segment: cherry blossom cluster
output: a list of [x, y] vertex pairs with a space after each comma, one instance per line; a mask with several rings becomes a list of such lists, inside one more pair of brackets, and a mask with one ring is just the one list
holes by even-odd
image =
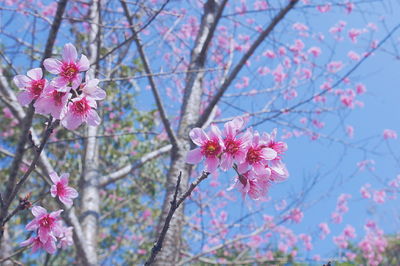
[[[36, 235], [31, 237], [20, 244], [22, 246], [28, 246], [32, 245], [32, 252], [35, 252], [39, 250], [44, 250], [53, 255], [57, 250], [57, 248], [64, 248], [73, 245], [73, 227], [65, 227], [60, 219], [60, 215], [63, 210], [59, 210], [49, 213], [48, 213], [46, 209], [40, 206], [34, 206], [31, 211], [35, 218], [26, 225], [26, 230], [36, 232]], [[73, 188], [68, 186], [68, 174], [64, 173], [59, 177], [56, 173], [51, 173], [50, 177], [53, 183], [51, 187], [50, 192], [53, 197], [58, 197], [58, 199], [68, 207], [72, 206], [72, 200], [78, 196], [77, 191]]]
[[359, 242], [358, 246], [361, 250], [364, 258], [368, 259], [368, 265], [375, 266], [379, 265], [382, 262], [383, 258], [382, 254], [385, 250], [388, 244], [383, 234], [383, 231], [377, 226], [375, 222], [371, 221], [368, 221], [365, 226], [365, 229], [367, 233], [363, 239]]
[[100, 124], [100, 118], [96, 111], [97, 105], [96, 100], [103, 100], [106, 96], [106, 92], [98, 87], [99, 79], [88, 79], [87, 73], [84, 83], [82, 74], [89, 70], [90, 64], [86, 56], [83, 54], [79, 60], [76, 48], [70, 42], [64, 46], [61, 60], [50, 58], [44, 60], [44, 67], [48, 72], [57, 76], [50, 81], [44, 78], [43, 72], [42, 68], [35, 68], [28, 71], [26, 75], [16, 75], [13, 80], [16, 86], [22, 90], [17, 97], [20, 104], [24, 106], [34, 102], [35, 113], [46, 115], [51, 114], [54, 118], [59, 119], [64, 127], [71, 130], [78, 128], [81, 124], [85, 122], [92, 126], [96, 126]]
[[237, 187], [244, 197], [247, 193], [251, 199], [258, 199], [265, 195], [272, 183], [285, 180], [288, 176], [288, 172], [284, 164], [280, 158], [287, 149], [287, 144], [281, 141], [276, 140], [277, 131], [275, 128], [271, 134], [264, 133], [260, 136], [259, 132], [248, 129], [243, 133], [242, 130], [246, 124], [242, 118], [236, 118], [224, 124], [222, 133], [216, 125], [212, 125], [210, 130], [207, 134], [202, 128], [195, 128], [191, 130], [189, 135], [192, 141], [199, 147], [188, 152], [187, 158], [187, 162], [191, 164], [198, 164], [205, 158], [205, 171], [212, 173], [219, 168], [225, 171], [232, 168], [236, 171], [237, 176], [232, 187]]

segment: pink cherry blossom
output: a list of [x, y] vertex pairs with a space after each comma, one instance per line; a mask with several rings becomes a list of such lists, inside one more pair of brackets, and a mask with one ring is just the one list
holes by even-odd
[[211, 129], [208, 135], [200, 128], [195, 128], [191, 130], [189, 134], [191, 139], [196, 145], [201, 147], [188, 152], [187, 157], [187, 162], [193, 164], [199, 163], [204, 156], [206, 166], [205, 171], [211, 173], [215, 171], [219, 165], [219, 157], [222, 152], [224, 148], [224, 144], [222, 139], [222, 135], [219, 129], [215, 125], [211, 125]]
[[35, 68], [27, 71], [27, 76], [23, 75], [19, 75], [15, 76], [13, 80], [16, 86], [23, 91], [19, 93], [17, 97], [20, 104], [24, 106], [39, 98], [47, 84], [47, 80], [43, 78], [43, 73], [41, 68]]
[[238, 175], [237, 177], [234, 184], [227, 190], [231, 190], [234, 186], [235, 187], [242, 193], [243, 199], [247, 195], [254, 200], [257, 200], [265, 194], [268, 189], [268, 184], [259, 182], [259, 181], [252, 171], [246, 171], [248, 172]]
[[256, 130], [253, 135], [252, 143], [249, 145], [244, 162], [240, 164], [238, 168], [240, 173], [246, 172], [249, 168], [253, 169], [256, 175], [261, 176], [268, 176], [270, 173], [266, 167], [268, 162], [269, 161], [274, 160], [277, 156], [277, 152], [267, 146], [270, 141], [270, 137], [268, 134], [264, 134], [261, 138]]
[[397, 139], [397, 132], [393, 130], [389, 129], [385, 129], [383, 132], [383, 137], [385, 140], [390, 139]]
[[68, 109], [65, 115], [62, 120], [62, 125], [68, 129], [73, 130], [79, 127], [83, 122], [87, 122], [91, 126], [98, 126], [101, 120], [97, 113], [94, 109], [97, 107], [95, 100], [89, 97], [83, 96], [84, 97], [75, 98], [71, 100], [72, 102], [68, 105]]
[[242, 163], [245, 159], [247, 147], [251, 141], [252, 137], [251, 132], [247, 131], [239, 137], [238, 135], [240, 131], [243, 127], [244, 123], [243, 119], [239, 118], [235, 118], [235, 119], [226, 123], [225, 122], [223, 134], [224, 138], [223, 140], [224, 144], [224, 151], [221, 156], [221, 168], [225, 171], [231, 168], [234, 162], [238, 163]]
[[62, 231], [59, 236], [59, 242], [57, 245], [58, 248], [66, 249], [68, 246], [72, 246], [74, 242], [73, 241], [73, 227], [62, 227]]
[[291, 220], [296, 223], [300, 223], [302, 220], [304, 216], [303, 212], [298, 208], [293, 208], [295, 209], [292, 209], [286, 217], [286, 219], [287, 219]]
[[67, 43], [64, 47], [62, 55], [62, 62], [57, 59], [49, 58], [44, 61], [44, 66], [46, 70], [53, 74], [60, 75], [52, 81], [56, 87], [70, 86], [74, 89], [80, 85], [82, 78], [79, 72], [87, 71], [90, 65], [89, 61], [85, 55], [82, 55], [80, 60], [77, 61], [78, 56], [77, 51], [73, 44]]
[[51, 234], [45, 242], [43, 242], [41, 241], [39, 237], [40, 236], [31, 237], [28, 239], [20, 243], [20, 246], [27, 246], [32, 245], [32, 253], [34, 253], [40, 250], [44, 250], [49, 253], [53, 255], [56, 251], [56, 242], [55, 244], [56, 238], [52, 235]]
[[356, 237], [355, 230], [355, 228], [353, 226], [349, 225], [348, 225], [344, 228], [343, 235], [346, 237], [352, 239]]
[[59, 210], [54, 212], [48, 213], [43, 207], [39, 206], [34, 206], [32, 209], [32, 214], [36, 217], [26, 225], [26, 230], [31, 231], [38, 229], [38, 234], [39, 238], [42, 243], [46, 243], [52, 235], [56, 236], [60, 234], [61, 230], [60, 226], [58, 222], [60, 213], [64, 210]]
[[73, 188], [68, 186], [68, 180], [69, 174], [65, 173], [62, 173], [60, 177], [56, 174], [58, 173], [52, 172], [54, 173], [50, 173], [50, 177], [54, 185], [51, 186], [51, 190], [50, 190], [52, 197], [58, 197], [62, 203], [63, 203], [67, 206], [72, 206], [74, 198], [78, 197], [78, 192]]
[[36, 101], [34, 106], [35, 108], [35, 112], [41, 114], [50, 114], [57, 119], [61, 119], [63, 115], [66, 111], [68, 98], [69, 98], [69, 93], [63, 90], [64, 89], [59, 90], [55, 87], [50, 84], [45, 88], [41, 97]]
[[98, 87], [99, 81], [98, 79], [91, 79], [93, 80], [89, 80], [82, 84], [81, 87], [82, 93], [88, 97], [90, 97], [95, 100], [101, 100], [105, 99], [106, 95], [105, 91]]
[[327, 223], [320, 223], [318, 226], [320, 229], [321, 230], [320, 239], [325, 239], [326, 235], [330, 234], [330, 229]]

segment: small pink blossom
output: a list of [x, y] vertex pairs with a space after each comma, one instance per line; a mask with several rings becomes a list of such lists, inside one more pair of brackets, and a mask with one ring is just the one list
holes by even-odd
[[56, 251], [57, 250], [56, 245], [55, 243], [56, 239], [54, 236], [50, 235], [48, 239], [44, 242], [41, 241], [39, 237], [39, 236], [34, 237], [30, 237], [30, 238], [20, 243], [20, 246], [27, 246], [32, 245], [32, 253], [34, 253], [40, 250], [44, 250], [49, 253], [53, 255]]
[[43, 73], [41, 68], [35, 68], [27, 71], [27, 76], [23, 75], [19, 75], [15, 76], [13, 80], [16, 86], [23, 91], [18, 94], [17, 98], [20, 104], [24, 106], [39, 98], [47, 84], [47, 80], [43, 78]]
[[91, 79], [93, 80], [88, 80], [84, 83], [81, 86], [82, 93], [88, 97], [90, 97], [95, 100], [101, 100], [105, 99], [106, 95], [105, 91], [98, 87], [99, 81], [98, 79]]
[[223, 134], [224, 138], [223, 140], [224, 144], [224, 151], [221, 157], [221, 168], [225, 171], [232, 167], [234, 162], [238, 163], [242, 163], [245, 159], [247, 148], [252, 139], [251, 131], [247, 131], [239, 137], [238, 135], [240, 132], [244, 125], [244, 120], [240, 118], [236, 118], [226, 123], [225, 122]]
[[52, 172], [54, 173], [50, 173], [50, 177], [54, 185], [51, 186], [51, 190], [50, 190], [52, 197], [58, 197], [62, 203], [63, 203], [67, 206], [72, 206], [74, 198], [78, 197], [78, 192], [73, 188], [68, 186], [68, 180], [69, 174], [65, 173], [62, 173], [60, 177], [56, 174], [58, 173]]
[[62, 121], [63, 126], [68, 129], [73, 130], [79, 127], [82, 123], [87, 122], [91, 126], [98, 126], [101, 120], [97, 113], [94, 109], [98, 107], [95, 100], [86, 96], [82, 96], [84, 97], [75, 98], [71, 100], [72, 102], [68, 105], [68, 109]]
[[82, 77], [79, 72], [87, 71], [90, 65], [89, 61], [85, 55], [82, 55], [80, 60], [77, 61], [78, 56], [77, 51], [73, 44], [67, 43], [64, 47], [62, 55], [62, 62], [57, 59], [49, 58], [44, 61], [44, 66], [46, 70], [53, 74], [60, 75], [52, 81], [56, 87], [70, 86], [74, 89], [78, 87], [82, 81]]
[[300, 223], [304, 216], [303, 212], [298, 208], [295, 208], [290, 211], [288, 216], [286, 216], [286, 218], [291, 220], [296, 223]]
[[219, 157], [224, 148], [221, 131], [215, 125], [211, 125], [211, 130], [208, 136], [203, 129], [199, 128], [195, 128], [190, 131], [189, 135], [193, 142], [198, 146], [201, 147], [188, 152], [187, 158], [187, 162], [193, 164], [198, 164], [205, 156], [205, 163], [207, 172], [211, 173], [215, 171], [219, 165]]
[[34, 206], [32, 209], [32, 214], [36, 217], [26, 225], [26, 230], [31, 231], [38, 229], [38, 234], [39, 238], [42, 243], [47, 243], [49, 239], [53, 236], [58, 236], [61, 232], [61, 228], [58, 222], [59, 218], [60, 219], [59, 215], [64, 210], [59, 210], [55, 212], [49, 213], [43, 207], [39, 206]]
[[59, 237], [59, 242], [57, 245], [58, 248], [66, 249], [68, 246], [72, 246], [74, 244], [73, 239], [73, 227], [62, 227], [62, 231]]
[[65, 113], [67, 106], [68, 99], [70, 94], [62, 89], [60, 90], [50, 84], [45, 88], [42, 96], [36, 101], [34, 106], [35, 108], [35, 112], [41, 114], [51, 114], [55, 118], [60, 120]]
[[383, 137], [385, 140], [390, 139], [397, 139], [397, 132], [393, 130], [389, 129], [385, 129], [383, 132]]

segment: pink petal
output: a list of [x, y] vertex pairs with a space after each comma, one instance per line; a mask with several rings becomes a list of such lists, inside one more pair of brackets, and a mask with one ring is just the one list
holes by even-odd
[[221, 169], [225, 171], [226, 171], [232, 167], [233, 163], [233, 157], [230, 155], [226, 153], [223, 153], [221, 159]]
[[55, 253], [57, 249], [56, 246], [55, 241], [50, 239], [43, 245], [43, 247], [48, 253], [53, 254]]
[[77, 51], [73, 44], [69, 43], [68, 43], [64, 45], [62, 56], [64, 61], [67, 62], [75, 62], [77, 58]]
[[34, 80], [38, 80], [42, 79], [43, 75], [42, 69], [40, 68], [36, 68], [32, 69], [27, 72], [27, 76]]
[[61, 88], [66, 86], [67, 84], [68, 86], [69, 81], [63, 77], [61, 76], [57, 77], [52, 80], [52, 85], [53, 85], [58, 88]]
[[29, 231], [33, 231], [36, 230], [39, 226], [36, 219], [34, 219], [25, 226], [25, 229]]
[[189, 135], [192, 140], [197, 146], [201, 146], [208, 140], [208, 136], [206, 134], [203, 129], [199, 128], [195, 128], [190, 131]]
[[46, 214], [47, 214], [47, 210], [44, 208], [40, 206], [34, 206], [31, 211], [32, 211], [32, 214], [36, 217], [40, 217]]
[[80, 60], [79, 61], [77, 65], [78, 65], [78, 68], [80, 72], [87, 71], [89, 69], [90, 65], [90, 63], [88, 59], [85, 55], [82, 55]]
[[268, 160], [272, 160], [276, 158], [277, 156], [277, 152], [274, 150], [270, 148], [265, 148], [263, 149], [262, 150], [262, 155], [264, 159]]
[[20, 246], [27, 246], [31, 244], [35, 241], [35, 237], [30, 237], [30, 238], [20, 243]]
[[61, 202], [67, 206], [67, 207], [71, 207], [73, 204], [73, 202], [71, 198], [64, 196], [60, 196], [59, 198]]
[[56, 197], [57, 195], [57, 186], [56, 185], [52, 185], [50, 190], [51, 194], [52, 197]]
[[71, 187], [67, 187], [66, 190], [67, 196], [71, 198], [77, 198], [79, 194], [78, 193], [75, 189]]
[[219, 163], [219, 159], [214, 157], [212, 158], [207, 158], [205, 162], [206, 166], [206, 171], [210, 173], [213, 173], [218, 167]]
[[49, 174], [51, 181], [55, 184], [60, 181], [60, 178], [56, 172], [53, 172]]
[[45, 227], [39, 227], [38, 234], [39, 238], [42, 243], [46, 243], [48, 241], [50, 233], [51, 232], [49, 228]]
[[66, 128], [70, 130], [74, 130], [77, 128], [84, 122], [83, 117], [79, 116], [76, 116], [71, 113], [71, 111], [67, 111], [66, 115], [65, 116], [62, 121], [62, 125]]
[[23, 75], [18, 75], [13, 78], [13, 81], [18, 88], [23, 89], [24, 89], [24, 88], [29, 86], [31, 81], [27, 76]]
[[51, 73], [52, 74], [59, 74], [61, 71], [62, 64], [59, 60], [51, 58], [47, 58], [49, 59], [45, 59], [43, 64], [47, 71]]
[[187, 153], [186, 162], [190, 164], [195, 164], [199, 163], [202, 159], [202, 155], [201, 150], [200, 148], [195, 148], [197, 149], [192, 150]]
[[87, 116], [87, 121], [88, 125], [93, 126], [98, 126], [100, 124], [101, 120], [99, 116], [96, 111], [92, 109], [93, 110], [90, 110]]
[[34, 98], [31, 93], [26, 91], [24, 91], [20, 92], [17, 96], [18, 102], [23, 106], [30, 104]]

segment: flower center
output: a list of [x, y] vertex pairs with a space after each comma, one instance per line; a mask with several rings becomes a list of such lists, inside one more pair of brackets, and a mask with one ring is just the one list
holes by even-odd
[[51, 217], [48, 214], [39, 220], [41, 221], [39, 222], [40, 226], [49, 228], [50, 227], [53, 225], [55, 219]]
[[91, 108], [88, 103], [86, 99], [87, 98], [82, 98], [82, 99], [73, 103], [72, 108], [73, 113], [77, 114], [82, 116], [87, 114], [90, 109], [91, 111]]
[[209, 140], [203, 147], [202, 151], [205, 156], [208, 157], [214, 157], [220, 154], [221, 148], [218, 142], [218, 141], [213, 140]]
[[77, 75], [79, 71], [78, 72], [78, 68], [75, 63], [64, 63], [62, 66], [62, 70], [60, 75], [67, 79], [67, 80], [71, 82]]
[[63, 92], [53, 91], [53, 94], [52, 94], [55, 104], [59, 106], [60, 105], [62, 104], [62, 99], [63, 97], [66, 93]]
[[35, 80], [31, 82], [30, 92], [33, 94], [35, 99], [37, 99], [41, 94], [45, 85], [45, 80], [43, 79], [39, 79], [41, 80]]
[[248, 163], [253, 164], [259, 161], [260, 161], [261, 157], [261, 153], [260, 149], [256, 149], [252, 147], [250, 147], [248, 151], [246, 156], [246, 160]]
[[232, 139], [228, 139], [226, 140], [225, 141], [225, 152], [226, 152], [233, 155], [234, 154], [235, 154], [239, 151], [239, 147], [238, 142]]
[[60, 183], [57, 183], [56, 186], [57, 191], [57, 195], [63, 195], [65, 192], [64, 186]]

